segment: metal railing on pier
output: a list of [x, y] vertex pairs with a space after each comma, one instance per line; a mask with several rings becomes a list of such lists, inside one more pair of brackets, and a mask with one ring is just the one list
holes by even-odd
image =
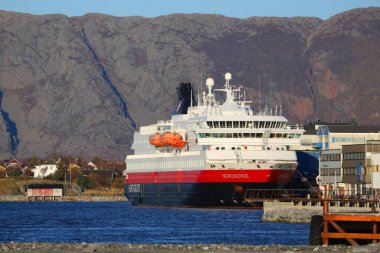
[[310, 199], [317, 200], [321, 198], [321, 193], [314, 190], [302, 189], [246, 189], [244, 198], [246, 202], [261, 202], [270, 200], [287, 201], [292, 201], [302, 199]]
[[344, 207], [369, 207], [380, 208], [380, 196], [372, 194], [364, 194], [360, 195], [349, 192], [340, 192], [340, 194], [335, 194], [332, 192], [329, 194], [324, 194], [324, 192], [317, 188], [318, 189], [246, 189], [244, 199], [245, 203], [250, 204], [261, 203], [267, 201], [292, 202], [294, 205], [313, 206], [322, 206], [324, 201], [327, 197], [329, 201], [329, 206]]

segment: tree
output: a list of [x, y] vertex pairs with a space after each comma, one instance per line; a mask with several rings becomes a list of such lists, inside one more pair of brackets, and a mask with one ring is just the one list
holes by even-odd
[[69, 168], [71, 171], [71, 181], [73, 182], [77, 181], [78, 176], [80, 172], [80, 168], [79, 167], [75, 167], [71, 165], [73, 164], [70, 164], [70, 168]]
[[56, 180], [60, 181], [64, 181], [67, 173], [67, 168], [65, 164], [61, 161], [57, 164], [57, 171], [54, 173], [53, 178]]
[[17, 177], [21, 175], [22, 173], [21, 169], [17, 168], [13, 169], [12, 169], [8, 172], [7, 173], [9, 177]]
[[81, 188], [83, 190], [88, 188], [89, 186], [89, 182], [86, 176], [81, 172], [77, 175], [77, 183]]
[[25, 178], [29, 178], [33, 176], [33, 173], [30, 168], [26, 168], [23, 173], [22, 177]]
[[114, 188], [124, 188], [124, 177], [118, 177], [112, 182], [111, 187]]
[[35, 156], [31, 156], [33, 157], [27, 159], [23, 162], [23, 166], [24, 165], [30, 168], [37, 166], [35, 165], [40, 165], [42, 163], [41, 159], [40, 159]]
[[107, 160], [104, 159], [99, 157], [94, 157], [92, 161], [97, 167], [99, 169], [106, 169], [108, 167], [108, 163]]
[[95, 172], [90, 172], [87, 178], [89, 182], [89, 188], [97, 188], [106, 187], [110, 187], [112, 179], [111, 178], [106, 176], [94, 171]]

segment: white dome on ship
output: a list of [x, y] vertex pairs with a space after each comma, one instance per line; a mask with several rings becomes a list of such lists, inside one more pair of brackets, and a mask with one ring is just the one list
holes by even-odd
[[206, 82], [206, 86], [210, 86], [210, 87], [214, 86], [214, 82], [213, 78], [207, 78]]

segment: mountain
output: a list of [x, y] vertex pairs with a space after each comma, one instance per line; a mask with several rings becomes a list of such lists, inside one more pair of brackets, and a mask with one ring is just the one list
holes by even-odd
[[380, 124], [380, 118], [379, 110], [380, 104], [380, 8], [369, 8], [367, 9], [357, 9], [337, 15], [324, 22], [313, 32], [308, 41], [308, 45], [305, 51], [305, 56], [308, 60], [310, 66], [309, 73], [309, 84], [313, 92], [314, 102], [314, 114], [326, 120], [330, 120], [354, 117], [363, 124]]
[[58, 153], [90, 158], [98, 156], [121, 160], [129, 152], [135, 129], [142, 125], [169, 118], [177, 104], [176, 87], [180, 81], [191, 81], [197, 90], [201, 90], [200, 81], [210, 77], [215, 79], [217, 88], [224, 84], [223, 75], [227, 71], [232, 73], [234, 84], [245, 84], [247, 97], [253, 101], [252, 107], [257, 110], [268, 104], [275, 106], [282, 105], [285, 116], [293, 122], [303, 122], [319, 118], [329, 120], [344, 120], [356, 115], [360, 123], [380, 123], [378, 111], [380, 88], [379, 82], [380, 48], [380, 8], [354, 9], [324, 21], [317, 18], [296, 17], [292, 18], [256, 17], [245, 19], [236, 19], [218, 15], [178, 14], [154, 18], [132, 17], [116, 17], [100, 14], [90, 14], [79, 17], [69, 17], [62, 15], [32, 15], [0, 11], [0, 155], [5, 158], [12, 155], [22, 158]]

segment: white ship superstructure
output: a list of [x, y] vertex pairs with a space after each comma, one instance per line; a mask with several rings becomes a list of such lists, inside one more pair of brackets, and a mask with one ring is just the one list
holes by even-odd
[[[126, 157], [126, 195], [135, 204], [190, 205], [201, 205], [234, 204], [244, 201], [242, 197], [246, 188], [267, 188], [280, 187], [286, 184], [296, 169], [297, 165], [295, 152], [289, 150], [289, 146], [299, 145], [301, 136], [304, 131], [302, 125], [288, 125], [288, 121], [282, 114], [282, 110], [266, 111], [255, 114], [249, 106], [250, 101], [242, 100], [241, 87], [230, 86], [231, 74], [226, 72], [224, 89], [213, 89], [214, 81], [210, 78], [206, 80], [207, 91], [198, 98], [198, 105], [188, 107], [186, 114], [173, 115], [171, 119], [166, 121], [160, 121], [156, 124], [141, 127], [139, 132], [135, 132], [133, 146], [134, 154]], [[225, 94], [225, 101], [221, 103], [216, 102], [214, 90]], [[191, 93], [190, 99], [194, 99]], [[190, 105], [195, 104], [191, 100]]]

